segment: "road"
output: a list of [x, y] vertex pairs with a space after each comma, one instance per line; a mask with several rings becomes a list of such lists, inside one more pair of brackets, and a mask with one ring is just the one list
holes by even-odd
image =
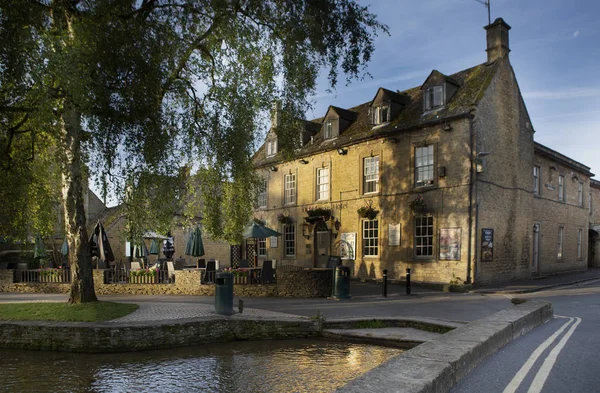
[[547, 300], [553, 303], [555, 318], [551, 321], [516, 340], [487, 359], [462, 380], [452, 389], [450, 393], [474, 393], [478, 392], [493, 393], [564, 393], [568, 392], [587, 393], [600, 392], [600, 280], [532, 294], [518, 296], [523, 298]]

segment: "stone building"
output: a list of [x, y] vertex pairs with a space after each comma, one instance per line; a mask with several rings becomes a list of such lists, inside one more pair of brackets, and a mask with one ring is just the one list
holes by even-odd
[[600, 267], [600, 181], [591, 179], [590, 183], [589, 202], [589, 212], [590, 216], [589, 231], [588, 264], [589, 267]]
[[259, 258], [277, 259], [279, 264], [312, 267], [325, 267], [330, 256], [341, 256], [343, 264], [350, 267], [354, 276], [365, 278], [380, 278], [385, 268], [389, 278], [400, 279], [410, 267], [414, 281], [444, 283], [457, 279], [468, 282], [489, 283], [587, 268], [588, 264], [588, 245], [590, 168], [535, 142], [534, 131], [509, 58], [509, 26], [500, 18], [485, 27], [487, 39], [487, 62], [448, 76], [434, 69], [422, 85], [402, 92], [379, 87], [372, 100], [348, 109], [330, 106], [324, 117], [305, 122], [301, 131], [303, 144], [295, 161], [285, 161], [278, 153], [276, 121], [254, 159], [255, 168], [264, 180], [265, 190], [259, 197], [255, 215], [283, 234], [280, 238], [262, 239], [258, 245]]

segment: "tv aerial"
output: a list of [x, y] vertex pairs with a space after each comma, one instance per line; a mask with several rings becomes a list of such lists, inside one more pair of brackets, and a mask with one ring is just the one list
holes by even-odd
[[474, 0], [482, 4], [487, 8], [488, 14], [488, 24], [491, 24], [491, 20], [490, 5], [490, 0]]

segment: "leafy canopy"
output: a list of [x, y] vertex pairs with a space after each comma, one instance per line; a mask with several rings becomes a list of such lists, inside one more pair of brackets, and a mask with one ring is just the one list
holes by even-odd
[[[40, 212], [44, 201], [56, 198], [54, 173], [65, 164], [58, 158], [65, 142], [60, 138], [60, 115], [65, 107], [75, 107], [82, 131], [82, 164], [90, 168], [90, 175], [105, 193], [116, 195], [130, 217], [132, 233], [165, 225], [173, 211], [183, 210], [188, 217], [203, 216], [206, 230], [215, 238], [238, 241], [243, 227], [250, 220], [253, 196], [259, 186], [251, 165], [252, 156], [263, 137], [271, 104], [278, 99], [288, 119], [302, 118], [308, 108], [319, 72], [325, 68], [332, 88], [338, 83], [338, 74], [343, 73], [348, 81], [362, 76], [373, 52], [376, 34], [387, 31], [366, 8], [351, 0], [125, 0], [116, 1], [72, 0], [0, 0], [0, 145], [4, 167], [13, 173], [11, 180], [2, 179], [2, 201], [9, 197], [4, 186], [13, 182], [20, 184], [13, 198]], [[299, 140], [293, 120], [286, 121], [278, 130], [279, 138], [291, 152]], [[25, 132], [36, 135], [34, 161], [26, 160], [26, 144], [14, 140]], [[196, 175], [187, 187], [181, 187], [180, 169], [188, 165]], [[13, 230], [27, 218], [10, 218]], [[45, 198], [38, 199], [33, 189], [43, 187]], [[201, 192], [204, 202], [196, 203]], [[168, 214], [155, 212], [164, 208]], [[21, 186], [18, 178], [27, 179]]]

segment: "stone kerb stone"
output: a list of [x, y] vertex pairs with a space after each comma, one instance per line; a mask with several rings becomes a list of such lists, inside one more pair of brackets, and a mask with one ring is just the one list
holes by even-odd
[[493, 315], [454, 329], [450, 332], [407, 351], [352, 381], [336, 391], [348, 393], [371, 391], [388, 391], [414, 393], [447, 392], [465, 375], [487, 357], [522, 334], [550, 319], [553, 315], [551, 303], [531, 301], [499, 312]]

